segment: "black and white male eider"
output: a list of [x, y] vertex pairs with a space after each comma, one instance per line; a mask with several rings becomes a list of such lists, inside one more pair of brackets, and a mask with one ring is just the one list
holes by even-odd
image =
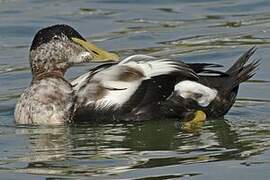
[[104, 51], [89, 43], [75, 30], [71, 27], [67, 25], [55, 25], [40, 30], [35, 36], [31, 46], [29, 59], [33, 78], [30, 86], [22, 94], [15, 108], [15, 122], [21, 124], [41, 124], [52, 125], [63, 124], [72, 120], [74, 104], [74, 93], [72, 87], [68, 81], [64, 79], [64, 75], [67, 69], [74, 64], [82, 63], [88, 61], [107, 60], [118, 59], [117, 55]]
[[[184, 118], [188, 113], [199, 114], [198, 112], [205, 113], [208, 118], [215, 117], [220, 117], [227, 113], [235, 101], [239, 86], [239, 84], [249, 79], [255, 74], [255, 70], [258, 65], [258, 61], [254, 61], [248, 64], [247, 62], [251, 55], [256, 51], [253, 47], [241, 57], [230, 69], [225, 72], [217, 71], [209, 68], [219, 67], [221, 65], [200, 63], [196, 64], [185, 64], [179, 61], [166, 60], [144, 55], [135, 55], [128, 57], [117, 63], [109, 63], [98, 66], [71, 82], [75, 91], [76, 96], [75, 111], [75, 120], [100, 121], [135, 121], [150, 120], [168, 118]], [[213, 75], [197, 75], [197, 73], [209, 73]]]

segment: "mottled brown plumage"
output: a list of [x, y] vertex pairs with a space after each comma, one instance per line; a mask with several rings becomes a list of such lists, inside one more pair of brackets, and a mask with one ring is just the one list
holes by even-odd
[[48, 75], [48, 76], [43, 78], [39, 80], [36, 80], [32, 82], [30, 87], [27, 88], [21, 96], [17, 104], [15, 114], [15, 119], [17, 123], [22, 124], [33, 124], [56, 125], [63, 124], [71, 120], [73, 115], [73, 105], [74, 97], [72, 88], [68, 82], [61, 77], [57, 77]]
[[[31, 84], [22, 94], [16, 106], [14, 115], [16, 123], [21, 124], [33, 124], [56, 125], [63, 124], [72, 121], [74, 102], [74, 92], [69, 82], [64, 79], [64, 75], [67, 69], [74, 64], [81, 63], [98, 58], [97, 52], [92, 52], [90, 47], [94, 47], [96, 51], [98, 48], [90, 44], [89, 48], [86, 41], [78, 32], [68, 25], [55, 25], [40, 30], [34, 37], [30, 50], [29, 60], [33, 76]], [[107, 59], [107, 55], [112, 55], [108, 53], [105, 55], [102, 54], [102, 58]], [[104, 52], [100, 50], [99, 53]]]

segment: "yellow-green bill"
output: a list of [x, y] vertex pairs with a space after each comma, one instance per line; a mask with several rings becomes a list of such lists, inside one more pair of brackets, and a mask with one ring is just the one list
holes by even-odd
[[114, 61], [118, 61], [120, 59], [118, 55], [114, 53], [111, 53], [103, 49], [97, 47], [97, 46], [90, 42], [77, 38], [71, 38], [74, 42], [80, 45], [92, 54], [94, 58], [91, 60], [94, 62]]

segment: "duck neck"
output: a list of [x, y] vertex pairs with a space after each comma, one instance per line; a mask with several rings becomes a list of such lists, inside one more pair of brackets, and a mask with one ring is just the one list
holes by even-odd
[[33, 77], [33, 81], [35, 79], [39, 79], [44, 76], [48, 76], [50, 75], [55, 76], [55, 75], [63, 77], [66, 71], [71, 65], [72, 64], [68, 63], [68, 59], [64, 52], [62, 52], [62, 49], [57, 46], [56, 47], [54, 46], [44, 45], [44, 48], [43, 46], [38, 48], [34, 50], [31, 50], [29, 56], [29, 60]]
[[40, 73], [33, 75], [32, 83], [34, 81], [38, 81], [45, 78], [49, 77], [54, 78], [62, 78], [63, 80], [64, 76], [64, 72], [60, 70], [56, 70], [52, 71], [49, 71]]

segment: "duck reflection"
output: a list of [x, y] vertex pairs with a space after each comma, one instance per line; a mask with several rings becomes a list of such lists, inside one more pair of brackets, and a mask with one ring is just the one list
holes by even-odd
[[67, 175], [78, 174], [90, 175], [103, 174], [117, 174], [135, 168], [143, 168], [156, 167], [180, 164], [227, 160], [241, 158], [241, 153], [248, 150], [256, 148], [253, 141], [242, 141], [237, 128], [233, 127], [224, 119], [220, 119], [205, 122], [204, 126], [194, 132], [188, 133], [180, 128], [177, 122], [168, 120], [158, 121], [152, 121], [134, 124], [77, 124], [67, 127], [42, 129], [38, 128], [30, 129], [23, 133], [28, 134], [31, 150], [29, 157], [25, 157], [30, 164], [23, 170], [33, 173], [41, 173], [58, 175], [69, 174]]
[[70, 141], [69, 134], [70, 128], [65, 126], [53, 127], [38, 127], [32, 126], [34, 127], [21, 127], [16, 129], [16, 134], [26, 135], [29, 141], [29, 148], [30, 152], [24, 157], [21, 157], [21, 160], [28, 163], [28, 165], [20, 170], [27, 173], [36, 174], [62, 174], [64, 168], [69, 167], [65, 165], [60, 163], [55, 165], [55, 162], [60, 162], [65, 160], [69, 155], [72, 148]]
[[49, 128], [43, 127], [29, 127], [25, 128], [21, 128], [17, 129], [16, 133], [18, 134], [22, 134], [27, 135], [27, 136], [29, 140], [31, 152], [29, 157], [29, 160], [34, 161], [49, 161], [55, 159], [61, 159], [61, 158], [66, 156], [68, 152], [66, 151], [71, 148], [70, 147], [69, 132], [69, 128], [65, 127], [47, 127]]

